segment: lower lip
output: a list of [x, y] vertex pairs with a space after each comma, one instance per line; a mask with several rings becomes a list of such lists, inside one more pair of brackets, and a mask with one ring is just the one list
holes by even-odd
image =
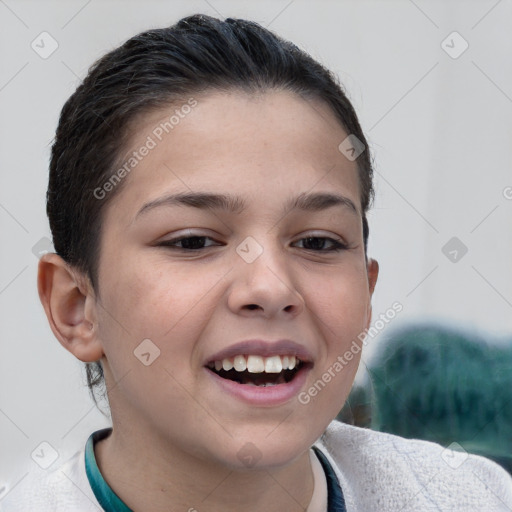
[[222, 378], [208, 368], [204, 368], [207, 373], [220, 388], [225, 392], [251, 405], [270, 406], [282, 405], [296, 396], [304, 386], [308, 374], [311, 368], [309, 365], [301, 368], [290, 382], [266, 387], [241, 384], [231, 380]]

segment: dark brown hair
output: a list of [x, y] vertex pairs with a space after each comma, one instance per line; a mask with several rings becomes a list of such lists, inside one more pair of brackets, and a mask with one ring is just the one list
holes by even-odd
[[[47, 210], [55, 251], [68, 263], [89, 277], [95, 293], [99, 295], [97, 278], [102, 212], [107, 204], [122, 187], [122, 182], [100, 200], [94, 192], [112, 177], [118, 167], [136, 119], [151, 110], [178, 101], [186, 101], [191, 95], [210, 90], [241, 90], [251, 93], [273, 89], [289, 90], [305, 98], [323, 101], [330, 107], [346, 132], [357, 137], [366, 148], [357, 159], [365, 252], [366, 257], [369, 231], [366, 214], [373, 200], [373, 171], [367, 143], [356, 114], [341, 85], [332, 73], [292, 43], [281, 38], [254, 22], [229, 18], [222, 21], [206, 15], [194, 15], [182, 19], [171, 27], [146, 31], [133, 37], [95, 62], [78, 88], [66, 102], [61, 113], [51, 154], [49, 184], [47, 194]], [[103, 370], [100, 361], [86, 364], [88, 386], [95, 402], [94, 388], [103, 383]]]

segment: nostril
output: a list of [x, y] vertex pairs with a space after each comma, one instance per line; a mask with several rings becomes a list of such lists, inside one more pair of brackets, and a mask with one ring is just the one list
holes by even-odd
[[251, 310], [259, 308], [259, 306], [255, 304], [250, 304], [246, 307]]

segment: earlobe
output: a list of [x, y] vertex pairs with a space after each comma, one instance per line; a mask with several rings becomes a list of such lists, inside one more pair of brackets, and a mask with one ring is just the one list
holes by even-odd
[[99, 360], [103, 355], [102, 347], [96, 332], [96, 322], [94, 294], [91, 286], [59, 256], [54, 253], [49, 253], [42, 256], [39, 262], [38, 273], [38, 292], [52, 331], [62, 345], [77, 358], [84, 362], [91, 362]]

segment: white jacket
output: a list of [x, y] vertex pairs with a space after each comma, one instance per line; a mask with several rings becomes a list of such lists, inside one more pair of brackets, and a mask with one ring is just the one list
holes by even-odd
[[[434, 443], [417, 440], [409, 440], [396, 436], [356, 427], [333, 421], [328, 427], [325, 433], [315, 444], [326, 456], [337, 474], [344, 496], [348, 512], [426, 512], [430, 511], [463, 512], [512, 512], [512, 477], [498, 465], [482, 457], [447, 450]], [[89, 484], [85, 470], [84, 447], [60, 467], [46, 474], [31, 473], [12, 489], [7, 491], [0, 503], [0, 512], [97, 512], [103, 510], [96, 499]]]

